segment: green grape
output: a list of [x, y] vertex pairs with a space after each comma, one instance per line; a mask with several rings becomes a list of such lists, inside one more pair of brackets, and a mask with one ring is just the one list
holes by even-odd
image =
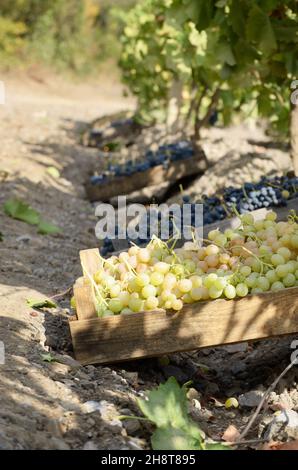
[[257, 273], [253, 272], [246, 278], [246, 283], [249, 288], [253, 288], [256, 287], [258, 275]]
[[281, 255], [285, 260], [286, 261], [290, 260], [291, 256], [291, 252], [288, 248], [284, 247], [280, 247], [277, 251], [277, 254]]
[[168, 264], [164, 262], [159, 262], [154, 265], [154, 270], [162, 274], [167, 274], [170, 268], [169, 264]]
[[236, 297], [236, 290], [234, 286], [230, 284], [229, 284], [225, 287], [224, 291], [225, 298], [232, 299]]
[[220, 251], [218, 246], [213, 244], [211, 244], [207, 246], [205, 251], [207, 256], [213, 255], [217, 255], [219, 252]]
[[285, 260], [284, 257], [279, 254], [275, 254], [271, 256], [271, 263], [275, 266], [277, 266], [285, 264]]
[[284, 278], [288, 273], [288, 268], [287, 264], [281, 264], [276, 267], [275, 271], [278, 278]]
[[214, 284], [213, 284], [217, 289], [222, 290], [226, 287], [227, 282], [225, 278], [217, 278], [219, 279], [215, 280]]
[[294, 286], [296, 281], [296, 277], [291, 273], [289, 273], [283, 278], [283, 282], [284, 286], [288, 287], [292, 287]]
[[262, 264], [260, 260], [255, 258], [252, 261], [251, 267], [252, 271], [259, 273], [260, 272], [262, 268]]
[[179, 277], [179, 276], [183, 276], [185, 272], [184, 267], [182, 265], [178, 264], [172, 267], [172, 271], [175, 275]]
[[130, 299], [130, 293], [126, 291], [121, 291], [118, 296], [118, 297], [121, 301], [124, 307], [127, 307], [129, 303]]
[[149, 297], [155, 297], [156, 293], [156, 287], [150, 284], [149, 284], [145, 286], [144, 286], [141, 292], [142, 292], [142, 296], [146, 299]]
[[263, 293], [263, 290], [261, 289], [262, 288], [256, 287], [251, 290], [251, 294], [259, 294]]
[[209, 294], [210, 298], [215, 299], [219, 298], [222, 295], [223, 291], [222, 289], [218, 289], [215, 285], [211, 285], [211, 287], [209, 289]]
[[129, 308], [125, 307], [121, 312], [121, 314], [130, 314], [135, 313]]
[[218, 234], [215, 239], [214, 241], [216, 245], [221, 246], [219, 247], [224, 247], [226, 245], [227, 241], [227, 239], [225, 235], [223, 234]]
[[76, 307], [76, 301], [74, 296], [72, 296], [70, 301], [71, 309], [72, 307], [75, 311]]
[[123, 305], [120, 299], [118, 298], [112, 298], [114, 299], [110, 299], [109, 304], [109, 310], [110, 310], [115, 313], [121, 313], [119, 312], [123, 309]]
[[157, 298], [152, 296], [150, 297], [148, 297], [145, 302], [145, 308], [149, 310], [153, 310], [157, 308], [159, 303]]
[[149, 275], [145, 273], [141, 273], [136, 276], [135, 281], [136, 285], [140, 287], [144, 287], [146, 285], [150, 283], [150, 279]]
[[248, 213], [246, 213], [242, 215], [241, 218], [242, 223], [246, 225], [253, 225], [254, 223], [254, 219], [252, 215]]
[[242, 266], [239, 271], [240, 273], [241, 274], [246, 277], [248, 277], [251, 273], [251, 267], [249, 266]]
[[176, 299], [176, 300], [172, 302], [172, 308], [177, 311], [181, 310], [183, 307], [183, 303], [180, 299]]
[[271, 269], [269, 270], [268, 270], [266, 274], [265, 275], [265, 276], [268, 280], [270, 283], [271, 284], [277, 281], [278, 281], [278, 280], [275, 270]]
[[114, 312], [108, 309], [107, 309], [103, 311], [102, 316], [103, 317], [105, 317], [114, 316]]
[[192, 284], [191, 280], [187, 279], [183, 279], [179, 281], [178, 281], [177, 285], [179, 289], [182, 293], [186, 293], [190, 291], [192, 288]]
[[144, 306], [144, 302], [139, 298], [137, 298], [131, 297], [129, 304], [129, 308], [134, 312], [138, 312], [142, 311]]
[[236, 287], [236, 292], [237, 296], [241, 297], [245, 297], [248, 293], [248, 289], [247, 285], [243, 283], [238, 283]]
[[167, 273], [165, 276], [163, 284], [162, 284], [165, 289], [172, 289], [176, 284], [177, 280], [175, 276], [171, 273]]
[[194, 261], [190, 260], [187, 259], [184, 263], [185, 269], [190, 273], [194, 273], [196, 269], [196, 265]]
[[269, 290], [270, 286], [270, 283], [268, 279], [264, 276], [260, 276], [257, 280], [256, 285], [258, 287], [263, 291], [265, 291]]
[[201, 277], [197, 275], [194, 275], [190, 277], [190, 281], [192, 282], [192, 287], [194, 288], [201, 287], [202, 285], [202, 277]]
[[146, 248], [140, 248], [137, 255], [139, 261], [142, 263], [148, 263], [150, 259], [151, 255], [150, 256], [150, 251]]
[[201, 300], [202, 296], [202, 291], [201, 287], [195, 287], [191, 289], [190, 294], [191, 298], [195, 301], [197, 301]]
[[203, 281], [203, 285], [208, 288], [210, 288], [218, 278], [218, 276], [214, 273], [210, 273], [205, 277]]
[[208, 239], [212, 241], [214, 241], [218, 235], [219, 234], [220, 234], [219, 230], [211, 230], [208, 234]]
[[121, 289], [121, 286], [118, 284], [114, 284], [110, 287], [109, 291], [111, 299], [112, 298], [118, 297], [120, 293]]
[[274, 291], [278, 291], [284, 289], [284, 286], [282, 282], [278, 281], [277, 281], [273, 283], [271, 287], [271, 290]]
[[157, 271], [154, 271], [151, 275], [150, 280], [151, 284], [155, 286], [158, 286], [162, 284], [164, 280], [164, 275], [161, 273]]

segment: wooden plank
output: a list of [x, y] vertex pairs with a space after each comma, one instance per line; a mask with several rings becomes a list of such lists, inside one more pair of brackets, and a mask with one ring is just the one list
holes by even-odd
[[100, 266], [99, 249], [96, 248], [92, 249], [80, 250], [80, 259], [84, 276], [87, 280], [89, 278], [88, 277], [85, 271], [86, 269], [91, 277], [92, 276], [99, 270]]
[[92, 288], [90, 284], [89, 285], [77, 286], [74, 287], [74, 294], [76, 305], [76, 313], [78, 318], [78, 322], [80, 320], [94, 319], [97, 316], [95, 307], [94, 296]]
[[90, 201], [102, 201], [104, 202], [115, 196], [129, 194], [138, 189], [163, 183], [164, 181], [168, 181], [172, 183], [186, 176], [202, 173], [206, 170], [206, 162], [199, 153], [197, 156], [180, 161], [175, 162], [171, 162], [167, 169], [163, 165], [159, 165], [142, 172], [128, 176], [116, 177], [110, 179], [106, 182], [102, 183], [99, 185], [92, 185], [90, 181], [87, 181], [85, 185], [87, 195]]
[[147, 312], [81, 321], [70, 322], [70, 326], [76, 358], [83, 364], [107, 363], [160, 355], [251, 340], [296, 333], [298, 332], [298, 286], [277, 292], [270, 292], [231, 301], [221, 299], [213, 301], [201, 302], [183, 307], [183, 311], [176, 313], [161, 311]]

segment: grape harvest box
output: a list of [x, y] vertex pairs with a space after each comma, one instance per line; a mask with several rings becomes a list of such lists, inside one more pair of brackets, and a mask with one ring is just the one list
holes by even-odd
[[[288, 288], [278, 292], [269, 292], [256, 295], [250, 295], [244, 298], [235, 300], [228, 300], [220, 299], [187, 305], [179, 312], [160, 310], [102, 318], [97, 318], [92, 289], [87, 282], [87, 278], [78, 278], [74, 288], [77, 315], [70, 323], [70, 327], [76, 359], [85, 365], [110, 363], [155, 356], [245, 341], [298, 333], [298, 287]], [[85, 269], [92, 275], [98, 270], [98, 258], [97, 249], [80, 251], [81, 262]]]
[[91, 202], [98, 201], [107, 201], [111, 198], [118, 195], [124, 195], [129, 194], [136, 190], [150, 186], [158, 185], [166, 181], [173, 183], [185, 177], [195, 175], [202, 173], [206, 170], [206, 162], [204, 159], [202, 154], [198, 153], [196, 155], [187, 159], [174, 162], [169, 162], [168, 166], [159, 165], [144, 171], [133, 174], [129, 176], [125, 176], [113, 177], [99, 184], [93, 184], [89, 181], [87, 181], [85, 187], [88, 198]]

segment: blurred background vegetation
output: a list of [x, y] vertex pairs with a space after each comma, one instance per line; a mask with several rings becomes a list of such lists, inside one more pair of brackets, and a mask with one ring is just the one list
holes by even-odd
[[60, 71], [65, 70], [71, 70], [77, 73], [90, 73], [97, 70], [107, 60], [118, 61], [121, 47], [119, 39], [121, 31], [121, 20], [122, 14], [135, 4], [135, 0], [13, 0], [0, 0], [0, 66], [2, 70], [18, 66], [25, 68], [36, 63], [53, 67]]

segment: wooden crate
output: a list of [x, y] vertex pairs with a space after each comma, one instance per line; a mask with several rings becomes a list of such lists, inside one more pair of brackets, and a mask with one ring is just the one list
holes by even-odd
[[156, 166], [145, 171], [136, 173], [129, 176], [114, 177], [100, 184], [93, 185], [90, 181], [87, 181], [85, 185], [86, 191], [88, 198], [91, 202], [98, 201], [102, 201], [104, 202], [115, 196], [129, 194], [139, 189], [150, 186], [158, 185], [166, 181], [173, 183], [185, 177], [195, 175], [202, 173], [206, 170], [206, 162], [203, 158], [202, 154], [198, 153], [196, 156], [183, 160], [169, 163], [168, 168], [161, 165]]
[[[77, 308], [77, 317], [70, 323], [70, 327], [76, 359], [83, 364], [102, 364], [155, 356], [197, 349], [205, 347], [216, 346], [289, 334], [298, 333], [298, 287], [289, 288], [278, 292], [271, 292], [248, 296], [242, 299], [237, 299], [232, 301], [221, 299], [187, 305], [179, 312], [161, 310], [103, 318], [97, 318], [93, 299], [91, 286], [87, 284], [86, 278], [80, 278], [74, 288], [74, 292]], [[80, 251], [81, 262], [85, 269], [92, 275], [98, 270], [99, 264], [97, 249]]]

